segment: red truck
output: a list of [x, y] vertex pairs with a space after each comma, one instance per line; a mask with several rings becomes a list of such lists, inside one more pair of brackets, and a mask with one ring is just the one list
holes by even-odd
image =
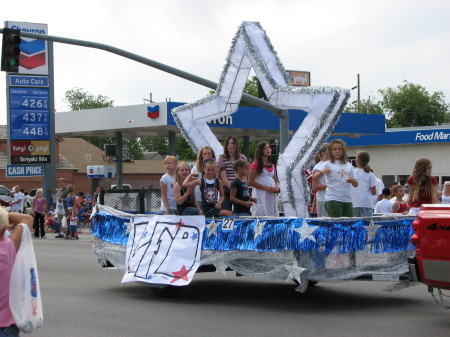
[[435, 297], [433, 291], [436, 287], [441, 301], [439, 304], [447, 309], [450, 307], [443, 304], [443, 298], [442, 289], [450, 290], [450, 204], [431, 204], [429, 205], [423, 205], [415, 220], [412, 225], [414, 233], [411, 239], [416, 248], [416, 256], [409, 259], [410, 270], [412, 278], [427, 285], [430, 293]]

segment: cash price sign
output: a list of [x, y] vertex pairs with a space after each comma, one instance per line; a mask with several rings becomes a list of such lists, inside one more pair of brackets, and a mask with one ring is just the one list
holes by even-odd
[[[6, 177], [44, 176], [44, 164], [50, 163], [50, 112], [49, 89], [49, 76], [42, 76], [48, 73], [46, 58], [46, 46], [41, 43], [37, 44], [32, 41], [21, 40], [20, 47], [19, 63], [14, 71], [20, 74], [9, 74], [8, 90], [9, 98], [9, 128], [10, 150], [10, 161], [11, 165], [7, 165]], [[31, 24], [32, 28], [24, 26], [29, 23], [15, 23], [7, 22], [19, 31], [23, 29], [37, 31], [46, 34], [46, 25]]]

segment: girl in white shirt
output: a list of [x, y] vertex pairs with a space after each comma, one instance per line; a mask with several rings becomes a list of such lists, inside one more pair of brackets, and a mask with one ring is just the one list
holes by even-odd
[[371, 171], [371, 169], [369, 165], [370, 157], [369, 153], [365, 151], [358, 151], [356, 155], [356, 163], [355, 176], [358, 182], [357, 188], [351, 187], [351, 193], [353, 208], [354, 217], [371, 217], [373, 213], [373, 198], [376, 194], [377, 179]]
[[340, 139], [335, 139], [330, 142], [328, 151], [329, 159], [324, 165], [324, 169], [320, 173], [326, 177], [326, 184], [325, 203], [327, 212], [330, 217], [353, 217], [353, 209], [350, 188], [351, 186], [356, 187], [358, 186], [358, 181], [354, 178], [355, 176], [354, 168], [348, 160], [346, 150], [345, 142]]

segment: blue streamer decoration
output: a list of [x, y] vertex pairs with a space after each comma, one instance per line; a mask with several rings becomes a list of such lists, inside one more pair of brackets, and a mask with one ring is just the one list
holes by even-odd
[[402, 219], [386, 222], [374, 222], [375, 225], [381, 225], [381, 227], [379, 228], [373, 241], [372, 252], [377, 253], [375, 254], [390, 252], [399, 252], [404, 250], [413, 249], [413, 246], [410, 239], [414, 232], [413, 233], [412, 225], [413, 219]]
[[118, 217], [104, 212], [100, 212], [95, 214], [91, 222], [91, 230], [93, 235], [101, 239], [101, 240], [120, 245], [127, 245], [129, 233], [126, 233], [127, 229], [126, 223], [130, 222], [130, 219]]
[[[235, 217], [233, 230], [227, 230], [223, 228], [224, 217], [213, 220], [218, 224], [215, 233], [211, 234], [209, 229], [205, 228], [203, 235], [202, 249], [226, 251], [238, 250], [243, 251], [273, 252], [287, 250], [307, 252], [317, 252], [328, 255], [335, 249], [340, 253], [352, 253], [365, 249], [369, 244], [371, 253], [377, 254], [391, 252], [398, 252], [414, 248], [410, 240], [413, 233], [412, 226], [413, 219], [401, 219], [374, 221], [374, 225], [380, 226], [374, 238], [369, 238], [367, 228], [370, 224], [370, 220], [364, 219], [306, 219], [308, 226], [318, 226], [312, 234], [315, 240], [308, 238], [301, 241], [301, 235], [293, 229], [302, 228], [303, 218], [243, 219]], [[93, 234], [102, 240], [119, 245], [127, 245], [128, 240], [127, 223], [131, 222], [131, 218], [119, 217], [102, 211], [93, 217], [91, 229]], [[264, 224], [260, 235], [255, 235], [255, 231], [258, 221]], [[206, 225], [211, 224], [212, 219], [206, 219]]]

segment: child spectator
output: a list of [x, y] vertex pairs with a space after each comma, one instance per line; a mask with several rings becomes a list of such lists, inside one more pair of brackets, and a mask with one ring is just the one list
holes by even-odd
[[191, 187], [200, 186], [200, 188], [202, 199], [202, 212], [207, 217], [232, 216], [232, 211], [222, 209], [222, 203], [224, 199], [223, 186], [222, 182], [216, 177], [216, 163], [211, 159], [207, 159], [203, 164], [203, 178], [198, 178], [198, 173], [191, 172], [184, 181], [182, 186], [187, 188]]
[[94, 196], [89, 190], [87, 193], [86, 191], [86, 195], [84, 200], [85, 206], [87, 209], [91, 209], [94, 202], [95, 197]]
[[326, 179], [323, 174], [320, 173], [323, 168], [325, 163], [328, 159], [328, 150], [329, 144], [325, 142], [319, 151], [318, 158], [319, 160], [313, 169], [312, 186], [313, 193], [315, 193], [315, 202], [317, 213], [317, 217], [329, 217], [325, 207], [325, 193], [327, 185], [326, 184]]
[[69, 231], [69, 236], [65, 239], [69, 239], [73, 240], [76, 239], [77, 234], [78, 224], [79, 222], [77, 212], [78, 214], [78, 210], [75, 206], [72, 210], [72, 212], [68, 215], [67, 219]]
[[320, 173], [326, 177], [326, 191], [325, 196], [327, 213], [331, 217], [353, 217], [353, 209], [350, 188], [351, 186], [356, 187], [358, 186], [358, 182], [355, 178], [354, 168], [347, 158], [345, 142], [340, 139], [335, 139], [330, 142], [328, 150], [328, 156], [329, 160], [324, 164], [324, 168]]
[[444, 184], [444, 188], [441, 194], [441, 202], [444, 204], [450, 204], [450, 181], [445, 181]]
[[[205, 146], [200, 149], [200, 150], [197, 156], [196, 165], [192, 168], [191, 172], [197, 174], [198, 178], [202, 178], [203, 166], [203, 164], [206, 160], [211, 159], [216, 160], [216, 158], [214, 150], [209, 146]], [[202, 197], [199, 186], [195, 186], [195, 193], [196, 199], [200, 207], [202, 206], [201, 203]]]
[[234, 215], [239, 216], [251, 216], [251, 208], [254, 202], [256, 202], [256, 198], [250, 196], [250, 193], [247, 181], [247, 178], [249, 174], [250, 164], [245, 160], [236, 160], [234, 163], [233, 168], [236, 173], [236, 178], [231, 182], [230, 199], [233, 205], [233, 209]]
[[279, 185], [276, 173], [276, 167], [272, 164], [270, 159], [272, 152], [270, 145], [268, 142], [263, 141], [258, 143], [255, 150], [255, 161], [251, 163], [248, 180], [248, 185], [253, 187], [252, 194], [258, 202], [254, 205], [253, 216], [269, 216], [276, 217], [279, 215], [277, 198], [277, 193], [279, 193]]
[[166, 172], [162, 177], [160, 181], [161, 195], [161, 210], [167, 215], [173, 214], [177, 214], [176, 210], [177, 208], [177, 204], [175, 199], [174, 190], [175, 176], [175, 172], [177, 165], [177, 159], [173, 156], [167, 156], [163, 162]]
[[391, 193], [390, 189], [386, 187], [382, 190], [383, 199], [378, 202], [377, 203], [375, 207], [374, 213], [377, 214], [385, 214], [392, 213], [392, 205], [389, 200]]
[[354, 169], [355, 177], [358, 182], [358, 187], [351, 187], [351, 193], [353, 209], [353, 216], [358, 217], [371, 217], [373, 213], [373, 198], [376, 194], [377, 180], [370, 167], [368, 164], [370, 160], [370, 156], [368, 152], [364, 151], [358, 151], [356, 155], [356, 169]]
[[239, 152], [239, 145], [236, 138], [233, 136], [229, 136], [225, 139], [224, 146], [224, 153], [219, 156], [218, 163], [219, 173], [217, 177], [221, 180], [224, 186], [225, 199], [224, 200], [223, 208], [232, 211], [232, 203], [230, 199], [230, 195], [231, 183], [236, 177], [236, 173], [233, 167], [235, 161], [240, 160], [247, 160], [246, 156], [240, 153]]
[[36, 196], [33, 200], [31, 206], [31, 214], [34, 218], [33, 226], [35, 230], [34, 237], [39, 238], [39, 236], [42, 238], [46, 238], [45, 233], [45, 228], [44, 224], [45, 212], [47, 205], [46, 199], [43, 196], [43, 189], [37, 189]]
[[48, 211], [44, 220], [44, 225], [47, 231], [48, 230], [53, 230], [54, 228], [55, 216], [53, 212], [49, 211], [49, 213]]
[[416, 215], [418, 212], [422, 204], [428, 204], [437, 203], [437, 188], [438, 182], [435, 177], [431, 176], [432, 168], [432, 164], [430, 160], [425, 158], [421, 158], [416, 161], [412, 175], [408, 178], [407, 182], [409, 189], [409, 195], [408, 202], [410, 209], [408, 215]]
[[392, 213], [398, 213], [407, 214], [409, 210], [409, 208], [407, 204], [403, 199], [405, 192], [403, 186], [399, 185], [396, 185], [392, 186], [392, 194], [395, 195], [394, 201], [392, 203]]
[[191, 172], [190, 168], [188, 164], [183, 162], [183, 163], [178, 164], [177, 168], [175, 172], [175, 180], [174, 193], [177, 204], [177, 215], [196, 215], [201, 214], [201, 210], [196, 200], [194, 191], [195, 187], [183, 187], [182, 185], [184, 181]]

